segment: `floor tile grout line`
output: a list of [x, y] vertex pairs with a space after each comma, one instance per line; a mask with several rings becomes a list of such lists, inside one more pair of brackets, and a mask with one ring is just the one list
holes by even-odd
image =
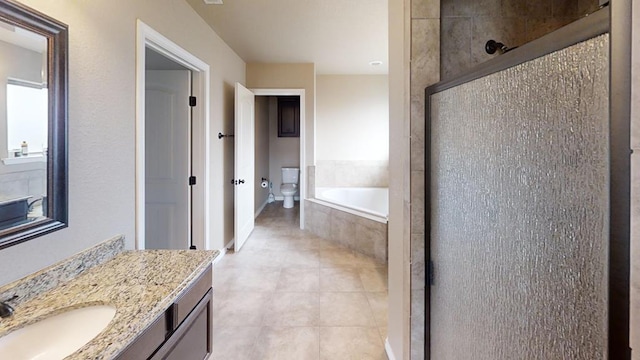
[[[314, 265], [312, 260], [308, 267], [300, 264], [293, 266], [285, 261], [276, 260], [277, 264], [271, 268], [277, 271], [274, 286], [271, 291], [264, 291], [260, 293], [268, 293], [269, 304], [273, 304], [274, 299], [284, 293], [303, 293], [316, 292], [318, 317], [320, 314], [320, 301], [323, 294], [331, 292], [336, 293], [360, 293], [366, 298], [369, 312], [368, 320], [372, 323], [365, 326], [321, 326], [319, 317], [317, 325], [311, 327], [317, 329], [318, 358], [322, 355], [322, 350], [320, 334], [320, 329], [327, 328], [349, 328], [353, 327], [375, 329], [377, 342], [383, 338], [382, 329], [376, 319], [371, 303], [369, 293], [380, 292], [388, 292], [388, 290], [380, 291], [370, 291], [382, 289], [375, 288], [376, 283], [374, 278], [374, 289], [370, 286], [366, 287], [362, 273], [372, 270], [375, 277], [376, 269], [385, 265], [371, 262], [352, 250], [335, 244], [326, 245], [319, 239], [311, 240], [319, 243], [311, 245], [309, 241], [304, 240], [305, 235], [297, 230], [287, 232], [286, 227], [295, 227], [297, 223], [290, 220], [280, 221], [273, 221], [281, 215], [278, 208], [272, 207], [267, 209], [263, 214], [270, 214], [266, 221], [260, 222], [260, 227], [264, 230], [273, 225], [278, 230], [271, 233], [265, 232], [260, 235], [264, 237], [271, 236], [275, 239], [279, 236], [286, 239], [278, 244], [277, 248], [271, 248], [280, 253], [292, 255], [297, 254], [304, 256], [317, 256], [317, 261]], [[287, 269], [297, 269], [305, 270], [315, 270], [318, 274], [316, 279], [312, 274], [312, 282], [318, 284], [317, 291], [309, 290], [299, 291], [279, 290], [280, 281], [283, 280], [283, 272]], [[355, 282], [362, 288], [342, 290], [331, 289], [323, 290], [320, 286], [322, 271], [338, 270], [344, 266], [355, 270]], [[346, 253], [346, 258], [355, 261], [344, 263], [337, 263], [324, 255], [332, 253], [341, 252]], [[257, 242], [248, 242], [245, 249], [251, 251], [255, 254], [265, 250], [265, 242], [269, 240], [264, 238], [258, 246], [251, 246]], [[265, 329], [269, 327], [266, 323], [266, 313], [261, 314], [258, 338], [266, 336]], [[259, 355], [258, 342], [252, 345], [254, 355]], [[304, 245], [298, 246], [292, 242], [299, 238]], [[277, 326], [289, 329], [308, 326], [284, 326]], [[287, 245], [288, 240], [293, 245]], [[237, 268], [244, 268], [240, 264]], [[292, 278], [295, 280], [295, 273]], [[309, 286], [313, 289], [313, 285]]]
[[[371, 312], [373, 319], [373, 320], [377, 327], [380, 327], [376, 318], [373, 307], [371, 303], [370, 297], [367, 294], [369, 293], [368, 291], [365, 295], [367, 300], [368, 305], [369, 303], [369, 308]], [[386, 327], [386, 324], [385, 325]]]

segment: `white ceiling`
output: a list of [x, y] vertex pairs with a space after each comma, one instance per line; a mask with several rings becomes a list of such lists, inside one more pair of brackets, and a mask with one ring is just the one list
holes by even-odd
[[40, 53], [46, 52], [47, 48], [47, 38], [43, 36], [20, 27], [15, 26], [4, 23], [0, 23], [0, 40], [30, 50]]
[[[224, 0], [224, 5], [206, 5], [203, 0], [186, 0], [228, 45], [247, 63], [257, 62], [276, 63], [315, 63], [317, 74], [388, 74], [387, 0]], [[380, 60], [384, 63], [378, 66], [370, 66], [369, 61]]]

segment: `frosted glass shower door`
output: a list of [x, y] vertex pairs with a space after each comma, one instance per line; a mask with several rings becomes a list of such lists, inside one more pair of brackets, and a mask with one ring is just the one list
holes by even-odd
[[530, 61], [430, 95], [430, 256], [433, 262], [433, 283], [430, 289], [430, 355], [433, 360], [594, 359], [604, 359], [607, 352], [609, 161], [608, 105], [609, 93], [609, 36], [605, 34]]

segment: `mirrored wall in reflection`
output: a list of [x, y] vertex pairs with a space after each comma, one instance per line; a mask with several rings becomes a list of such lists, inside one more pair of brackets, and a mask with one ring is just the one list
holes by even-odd
[[47, 183], [48, 114], [47, 63], [47, 38], [23, 28], [0, 22], [0, 100], [0, 159], [0, 230], [45, 217]]

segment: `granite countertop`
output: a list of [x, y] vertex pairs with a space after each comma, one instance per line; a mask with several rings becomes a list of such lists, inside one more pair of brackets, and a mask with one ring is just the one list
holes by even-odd
[[218, 251], [189, 250], [143, 250], [139, 251], [122, 251], [109, 260], [89, 268], [68, 281], [36, 295], [15, 306], [14, 317], [0, 320], [0, 336], [39, 320], [45, 316], [52, 315], [74, 308], [100, 304], [107, 304], [116, 307], [116, 315], [106, 329], [83, 347], [65, 359], [110, 359], [115, 357], [175, 301], [182, 291], [189, 287], [212, 262], [219, 253]]

